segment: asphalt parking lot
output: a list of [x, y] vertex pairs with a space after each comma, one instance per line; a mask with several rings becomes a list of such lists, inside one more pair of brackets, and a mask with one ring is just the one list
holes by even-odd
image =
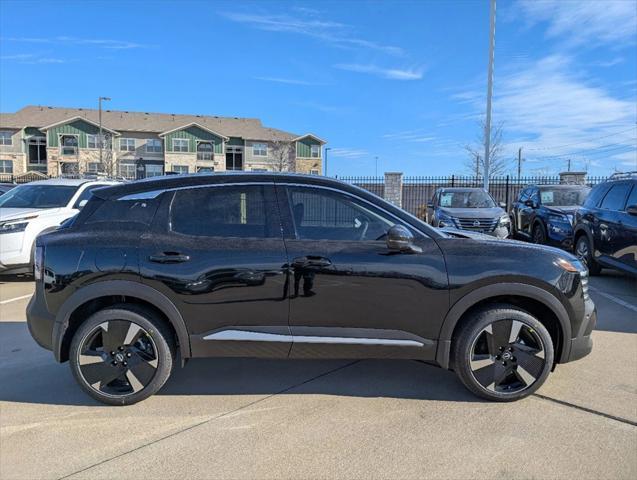
[[512, 404], [485, 403], [467, 392], [452, 373], [412, 361], [270, 361], [241, 359], [195, 360], [177, 371], [161, 392], [143, 403], [128, 407], [105, 407], [91, 400], [76, 385], [67, 364], [54, 363], [51, 353], [38, 347], [28, 334], [24, 311], [34, 287], [26, 280], [0, 281], [0, 479], [63, 478], [401, 478], [637, 478], [637, 281], [607, 270], [601, 277], [591, 279], [591, 294], [598, 307], [599, 318], [593, 354], [578, 362], [559, 366], [539, 392], [525, 400]]

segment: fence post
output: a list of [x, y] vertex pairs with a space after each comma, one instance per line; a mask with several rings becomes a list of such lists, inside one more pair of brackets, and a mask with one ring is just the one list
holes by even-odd
[[510, 196], [509, 187], [510, 189], [509, 182], [509, 175], [507, 175], [506, 178], [505, 189], [506, 187], [505, 194], [505, 198], [506, 210], [508, 213], [509, 209], [509, 202]]
[[454, 187], [455, 185], [455, 175], [452, 175], [451, 180], [451, 187]]
[[391, 203], [399, 207], [403, 206], [402, 205], [402, 192], [403, 188], [402, 177], [403, 176], [402, 172], [386, 172], [385, 175], [384, 198]]

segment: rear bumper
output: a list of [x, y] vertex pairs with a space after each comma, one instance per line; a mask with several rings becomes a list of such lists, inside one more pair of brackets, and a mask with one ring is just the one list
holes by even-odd
[[52, 336], [55, 322], [55, 316], [49, 312], [45, 304], [41, 285], [36, 285], [36, 290], [27, 307], [26, 314], [28, 328], [31, 335], [40, 346], [48, 350], [53, 350], [53, 340]]

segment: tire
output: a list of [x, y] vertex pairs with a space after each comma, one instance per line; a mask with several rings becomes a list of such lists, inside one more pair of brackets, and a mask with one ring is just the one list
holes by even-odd
[[105, 404], [120, 406], [133, 404], [145, 399], [157, 392], [165, 383], [169, 377], [174, 363], [176, 349], [172, 331], [166, 325], [152, 310], [137, 305], [121, 304], [98, 311], [86, 320], [74, 334], [69, 353], [70, 365], [73, 374], [80, 387], [93, 398]]
[[[506, 402], [518, 400], [532, 394], [544, 383], [552, 368], [554, 357], [554, 348], [549, 332], [538, 320], [527, 312], [510, 305], [498, 304], [475, 312], [462, 326], [453, 345], [454, 368], [464, 386], [477, 396], [493, 401]], [[515, 338], [511, 341], [513, 333]]]
[[601, 273], [601, 267], [599, 263], [593, 258], [593, 249], [590, 240], [586, 234], [583, 234], [577, 238], [575, 246], [575, 253], [582, 262], [584, 262], [588, 269], [590, 275], [597, 275]]
[[538, 222], [534, 226], [532, 231], [532, 235], [531, 239], [533, 243], [540, 244], [545, 244], [546, 242], [547, 236], [545, 228], [542, 224]]

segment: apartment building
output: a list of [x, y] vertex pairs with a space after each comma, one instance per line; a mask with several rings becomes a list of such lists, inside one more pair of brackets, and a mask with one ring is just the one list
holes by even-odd
[[102, 110], [101, 119], [97, 109], [63, 108], [43, 106], [27, 106], [14, 113], [0, 113], [0, 173], [17, 175], [29, 172], [39, 172], [54, 176], [68, 174], [101, 173], [128, 178], [139, 178], [161, 175], [167, 172], [188, 173], [234, 170], [257, 171], [292, 171], [311, 174], [321, 174], [324, 140], [310, 133], [301, 135], [263, 126], [259, 119], [247, 118]]

